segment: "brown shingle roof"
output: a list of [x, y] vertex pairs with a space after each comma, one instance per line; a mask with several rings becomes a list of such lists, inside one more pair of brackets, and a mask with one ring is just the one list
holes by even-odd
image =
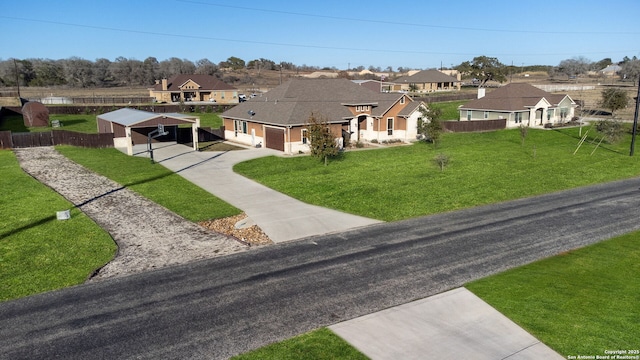
[[404, 76], [397, 79], [392, 82], [395, 83], [400, 84], [407, 83], [432, 83], [455, 82], [459, 82], [456, 78], [448, 75], [436, 70], [424, 70], [410, 76]]
[[[377, 93], [345, 79], [293, 79], [258, 97], [254, 98], [240, 104], [224, 112], [221, 116], [227, 118], [249, 120], [260, 123], [278, 125], [303, 125], [307, 123], [312, 112], [329, 122], [342, 122], [346, 119], [354, 117], [346, 105], [372, 105], [372, 115], [379, 116], [385, 113], [404, 94], [397, 94]], [[254, 113], [253, 117], [248, 113]]]
[[523, 111], [537, 104], [540, 100], [544, 98], [553, 106], [557, 105], [568, 95], [558, 94], [552, 94], [526, 83], [510, 83], [486, 94], [483, 98], [472, 100], [464, 104], [461, 109], [495, 110], [512, 111]]
[[[191, 80], [200, 85], [200, 90], [237, 90], [236, 88], [221, 81], [213, 76], [201, 74], [178, 74], [180, 75], [175, 75], [168, 79], [167, 84], [167, 91], [180, 91], [179, 87], [190, 80]], [[153, 91], [162, 91], [162, 83], [153, 85]]]

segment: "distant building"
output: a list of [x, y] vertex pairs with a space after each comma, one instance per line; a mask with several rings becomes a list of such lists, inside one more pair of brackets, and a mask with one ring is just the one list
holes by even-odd
[[154, 98], [156, 102], [165, 102], [169, 103], [184, 102], [212, 102], [223, 104], [236, 104], [239, 102], [238, 89], [221, 81], [214, 76], [197, 74], [180, 74], [167, 79], [157, 80], [155, 85], [149, 89], [150, 93], [150, 97]]
[[446, 74], [437, 70], [423, 70], [411, 75], [401, 77], [392, 81], [394, 85], [390, 91], [400, 91], [404, 92], [413, 91], [420, 93], [434, 92], [439, 91], [459, 91], [461, 82], [458, 78]]

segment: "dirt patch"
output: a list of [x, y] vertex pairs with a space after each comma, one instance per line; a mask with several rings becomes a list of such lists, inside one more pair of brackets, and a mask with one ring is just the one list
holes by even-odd
[[96, 272], [90, 281], [127, 275], [173, 265], [184, 264], [196, 260], [216, 257], [248, 250], [251, 244], [267, 243], [255, 228], [239, 236], [243, 241], [229, 235], [232, 230], [225, 230], [224, 222], [210, 227], [221, 231], [216, 232], [187, 220], [103, 176], [94, 173], [61, 155], [52, 146], [14, 150], [23, 170], [41, 182], [59, 193], [92, 219], [110, 234], [118, 246], [118, 252], [114, 259]]

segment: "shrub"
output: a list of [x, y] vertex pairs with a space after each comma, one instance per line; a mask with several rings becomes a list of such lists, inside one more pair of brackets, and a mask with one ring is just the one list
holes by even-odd
[[444, 168], [448, 165], [449, 161], [449, 157], [445, 154], [439, 153], [441, 154], [437, 154], [433, 159], [433, 160], [439, 167], [441, 171], [444, 171]]

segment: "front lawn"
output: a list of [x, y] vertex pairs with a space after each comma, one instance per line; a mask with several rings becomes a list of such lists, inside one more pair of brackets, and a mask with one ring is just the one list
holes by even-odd
[[640, 282], [637, 277], [640, 272], [640, 231], [623, 236], [514, 269], [470, 283], [466, 287], [547, 345], [566, 357], [571, 355], [604, 356], [606, 350], [638, 350], [640, 345]]
[[[0, 200], [0, 302], [55, 289], [83, 283], [91, 273], [111, 260], [115, 253], [116, 246], [109, 234], [103, 230], [88, 217], [61, 196], [22, 171], [12, 151], [0, 150], [0, 186], [2, 193]], [[71, 218], [67, 220], [57, 220], [56, 212], [71, 209]]]
[[[626, 137], [624, 142], [616, 146], [602, 145], [590, 156], [596, 145], [586, 141], [575, 156], [573, 153], [580, 139], [578, 127], [559, 130], [540, 130], [530, 129], [522, 146], [519, 130], [505, 130], [486, 133], [447, 133], [443, 135], [441, 145], [435, 150], [431, 144], [424, 143], [373, 150], [346, 152], [342, 158], [330, 162], [327, 167], [313, 157], [265, 157], [238, 164], [233, 168], [237, 172], [305, 202], [385, 221], [392, 221], [514, 199], [640, 175], [640, 159], [628, 155], [630, 136]], [[443, 171], [432, 160], [439, 154], [446, 155], [450, 161]]]
[[151, 164], [148, 158], [136, 157], [129, 156], [114, 148], [92, 149], [67, 146], [57, 146], [56, 149], [65, 156], [95, 172], [103, 175], [161, 205], [181, 216], [194, 222], [231, 216], [239, 214], [240, 210], [223, 201], [168, 169], [159, 164]]

